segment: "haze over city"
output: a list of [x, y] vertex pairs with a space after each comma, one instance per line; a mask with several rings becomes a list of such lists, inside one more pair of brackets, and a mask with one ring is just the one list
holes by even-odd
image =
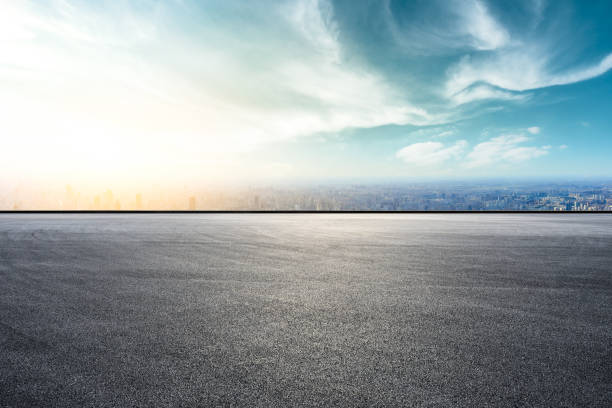
[[[195, 194], [205, 189], [242, 185], [255, 187], [313, 180], [319, 182], [347, 178], [468, 180], [482, 177], [601, 178], [611, 175], [612, 132], [609, 117], [612, 88], [612, 39], [609, 22], [611, 2], [532, 1], [490, 2], [477, 0], [416, 2], [299, 0], [246, 2], [230, 1], [25, 1], [0, 3], [0, 138], [0, 194], [14, 207], [16, 190], [63, 193], [67, 184], [94, 197], [108, 190], [129, 191], [132, 202], [139, 191], [166, 196], [185, 185]], [[21, 205], [32, 208], [34, 200]]]
[[106, 189], [102, 191], [80, 190], [68, 184], [63, 190], [28, 188], [19, 188], [4, 197], [0, 197], [0, 210], [81, 210], [108, 211], [135, 210], [208, 211], [429, 211], [612, 211], [612, 180], [539, 181], [525, 180], [507, 180], [474, 180], [464, 181], [359, 183], [345, 181], [333, 183], [294, 183], [247, 186], [220, 186], [194, 189], [186, 186], [171, 188], [130, 191]]

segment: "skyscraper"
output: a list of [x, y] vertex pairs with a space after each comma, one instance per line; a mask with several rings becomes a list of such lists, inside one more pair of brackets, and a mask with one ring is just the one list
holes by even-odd
[[113, 193], [109, 188], [103, 195], [103, 209], [108, 210], [113, 209], [114, 205], [114, 198]]

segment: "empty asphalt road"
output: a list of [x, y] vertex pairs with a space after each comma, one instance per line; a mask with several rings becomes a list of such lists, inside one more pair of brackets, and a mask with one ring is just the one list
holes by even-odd
[[608, 407], [612, 405], [612, 215], [501, 214], [125, 214], [0, 214], [0, 407], [35, 407], [358, 406], [563, 406]]

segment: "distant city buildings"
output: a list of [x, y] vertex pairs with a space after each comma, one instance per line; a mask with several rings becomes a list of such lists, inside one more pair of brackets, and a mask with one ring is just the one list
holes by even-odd
[[62, 192], [47, 191], [41, 194], [29, 193], [24, 189], [15, 190], [11, 197], [0, 197], [0, 208], [7, 210], [59, 209], [64, 210], [159, 210], [255, 210], [370, 211], [543, 211], [612, 211], [612, 182], [600, 183], [526, 183], [520, 184], [466, 183], [454, 183], [446, 183], [317, 185], [301, 187], [269, 187], [236, 189], [204, 189], [187, 193], [188, 189], [177, 191], [159, 191], [148, 193], [114, 193], [110, 188], [99, 194], [88, 195], [78, 192], [68, 184]]

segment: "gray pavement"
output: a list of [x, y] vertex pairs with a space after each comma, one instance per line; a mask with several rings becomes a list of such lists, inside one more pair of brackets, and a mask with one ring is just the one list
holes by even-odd
[[612, 406], [612, 215], [501, 214], [364, 214], [240, 214], [74, 215], [0, 214], [0, 407], [43, 407], [348, 406]]

